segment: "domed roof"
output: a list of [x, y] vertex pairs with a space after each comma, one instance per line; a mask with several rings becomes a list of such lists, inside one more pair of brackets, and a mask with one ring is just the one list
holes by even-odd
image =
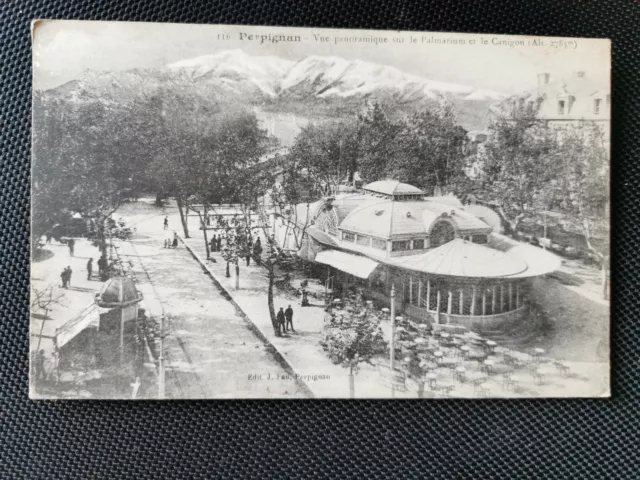
[[100, 291], [96, 296], [96, 302], [100, 307], [107, 308], [112, 308], [126, 306], [138, 302], [142, 299], [142, 294], [137, 291], [133, 282], [130, 278], [122, 276], [112, 278], [105, 282]]
[[387, 239], [399, 235], [426, 235], [434, 223], [444, 215], [456, 225], [457, 229], [464, 233], [468, 231], [489, 233], [492, 229], [483, 222], [465, 211], [435, 202], [425, 201], [394, 202], [388, 199], [377, 199], [377, 201], [369, 202], [360, 207], [353, 210], [340, 224], [340, 229]]
[[401, 195], [405, 194], [410, 195], [421, 195], [425, 193], [416, 187], [411, 185], [394, 180], [382, 180], [380, 181], [376, 181], [363, 186], [363, 190], [367, 192], [378, 193], [386, 195]]

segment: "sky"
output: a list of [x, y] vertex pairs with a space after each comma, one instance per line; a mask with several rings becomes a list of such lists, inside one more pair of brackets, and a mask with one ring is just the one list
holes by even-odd
[[[296, 61], [311, 55], [336, 56], [393, 66], [405, 72], [434, 80], [465, 84], [509, 94], [535, 87], [537, 73], [549, 72], [553, 78], [568, 76], [577, 71], [585, 71], [590, 76], [608, 80], [610, 73], [610, 43], [604, 40], [570, 39], [576, 41], [568, 48], [551, 48], [551, 37], [542, 37], [546, 47], [494, 45], [494, 42], [522, 39], [526, 42], [536, 37], [501, 36], [486, 34], [468, 34], [321, 29], [311, 28], [259, 27], [116, 22], [44, 21], [33, 27], [34, 89], [48, 89], [81, 77], [86, 70], [122, 71], [137, 68], [158, 68], [176, 61], [239, 48], [252, 55], [274, 55]], [[259, 35], [301, 35], [300, 43], [273, 43], [238, 39], [241, 33]], [[388, 44], [357, 43], [335, 43], [335, 37], [387, 37]], [[467, 45], [450, 45], [421, 43], [423, 38], [464, 39]], [[328, 42], [317, 42], [313, 34], [329, 38]], [[401, 44], [392, 43], [393, 37], [400, 37], [406, 40]], [[231, 39], [218, 38], [226, 33]], [[410, 37], [414, 37], [418, 43], [411, 43]], [[474, 47], [467, 43], [475, 39]]]

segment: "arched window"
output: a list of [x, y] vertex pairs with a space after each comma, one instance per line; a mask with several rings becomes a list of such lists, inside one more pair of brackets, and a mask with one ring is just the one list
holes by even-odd
[[334, 208], [330, 207], [323, 210], [318, 216], [315, 223], [316, 227], [323, 232], [333, 236], [337, 236], [338, 232], [337, 227], [339, 222]]
[[430, 242], [429, 244], [431, 248], [435, 248], [449, 242], [455, 238], [455, 230], [453, 226], [449, 221], [445, 221], [441, 220], [436, 223], [431, 230], [430, 235]]

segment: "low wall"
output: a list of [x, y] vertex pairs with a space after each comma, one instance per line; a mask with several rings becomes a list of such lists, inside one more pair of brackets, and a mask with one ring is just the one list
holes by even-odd
[[[483, 329], [489, 329], [496, 328], [502, 324], [514, 322], [521, 320], [526, 316], [527, 307], [524, 305], [513, 311], [492, 315], [477, 315], [473, 316], [469, 315], [460, 315], [440, 313], [440, 324], [460, 325], [468, 328], [472, 330], [480, 328]], [[406, 305], [404, 309], [404, 313], [411, 317], [428, 321], [430, 323], [436, 323], [436, 312], [411, 305]]]

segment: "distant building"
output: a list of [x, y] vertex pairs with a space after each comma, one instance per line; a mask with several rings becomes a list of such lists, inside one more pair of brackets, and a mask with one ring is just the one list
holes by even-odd
[[319, 200], [309, 207], [301, 204], [298, 217], [308, 225], [298, 255], [320, 267], [325, 267], [324, 280], [342, 292], [350, 286], [361, 286], [368, 297], [388, 306], [392, 285], [395, 290], [398, 312], [423, 321], [460, 325], [472, 328], [479, 326], [486, 327], [524, 318], [526, 311], [526, 298], [530, 279], [554, 271], [560, 263], [557, 257], [536, 247], [516, 242], [494, 232], [492, 227], [470, 212], [455, 197], [427, 197], [419, 188], [392, 180], [383, 180], [364, 185], [361, 193], [343, 194]]
[[607, 142], [609, 142], [611, 113], [611, 91], [609, 82], [589, 78], [584, 71], [577, 71], [573, 75], [555, 79], [548, 73], [538, 73], [538, 84], [536, 88], [527, 91], [522, 94], [509, 97], [492, 108], [493, 115], [503, 118], [516, 117], [526, 109], [537, 109], [539, 119], [544, 120], [550, 127], [561, 129], [571, 126], [581, 126], [586, 122], [593, 122], [599, 126], [604, 134]]

